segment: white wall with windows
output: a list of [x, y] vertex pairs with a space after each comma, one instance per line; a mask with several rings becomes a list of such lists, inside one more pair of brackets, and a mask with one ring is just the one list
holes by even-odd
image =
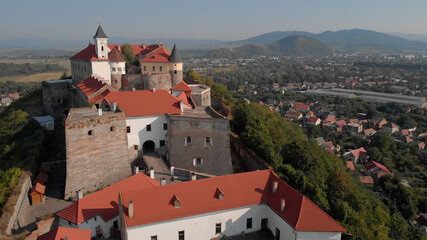
[[[267, 227], [271, 230], [273, 234], [276, 234], [276, 227], [280, 232], [280, 240], [291, 239], [312, 240], [337, 240], [341, 239], [341, 233], [331, 232], [300, 232], [296, 231], [284, 220], [279, 216], [266, 204], [262, 204], [215, 212], [177, 219], [127, 228], [123, 234], [125, 234], [124, 239], [132, 240], [141, 239], [150, 239], [156, 235], [158, 240], [166, 239], [170, 240], [179, 239], [179, 232], [184, 231], [184, 240], [190, 240], [209, 239], [216, 237], [239, 235], [243, 232], [247, 233], [261, 230], [261, 223], [264, 218], [267, 223]], [[218, 233], [218, 223], [221, 227], [221, 233]]]
[[125, 74], [126, 72], [125, 62], [110, 62], [111, 72], [111, 74]]
[[126, 117], [126, 123], [128, 130], [128, 147], [134, 147], [134, 145], [138, 145], [138, 150], [142, 151], [144, 143], [147, 141], [153, 141], [156, 149], [160, 147], [162, 141], [166, 141], [167, 127], [167, 121], [165, 115], [158, 115], [156, 116], [130, 117]]

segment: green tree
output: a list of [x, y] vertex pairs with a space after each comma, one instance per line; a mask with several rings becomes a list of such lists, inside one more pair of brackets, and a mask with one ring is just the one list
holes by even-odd
[[126, 68], [128, 68], [133, 65], [134, 65], [138, 66], [139, 64], [138, 57], [134, 55], [133, 50], [132, 52], [132, 47], [128, 44], [127, 43], [123, 45], [121, 49], [121, 54], [125, 61], [126, 61], [125, 66], [126, 64]]

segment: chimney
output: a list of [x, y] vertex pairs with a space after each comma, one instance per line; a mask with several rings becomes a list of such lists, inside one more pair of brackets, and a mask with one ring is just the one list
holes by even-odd
[[170, 172], [171, 176], [174, 176], [174, 168], [176, 167], [172, 166], [170, 168]]
[[285, 199], [282, 198], [281, 201], [281, 211], [284, 211], [286, 207], [285, 204], [286, 206], [285, 201]]
[[197, 180], [197, 175], [195, 173], [191, 173], [190, 175], [191, 179], [191, 181], [196, 180]]
[[116, 102], [112, 102], [111, 105], [112, 111], [114, 111], [115, 112], [117, 108], [117, 103]]
[[78, 200], [82, 198], [83, 198], [83, 193], [80, 189], [79, 191], [76, 191], [76, 200]]
[[150, 178], [154, 179], [154, 169], [152, 168], [150, 168]]
[[117, 47], [120, 52], [121, 50], [121, 46], [119, 44]]
[[272, 184], [272, 192], [275, 193], [277, 192], [278, 188], [278, 181], [276, 180], [274, 180]]
[[129, 201], [128, 206], [128, 216], [130, 219], [134, 218], [134, 206], [133, 201]]
[[154, 86], [152, 90], [153, 93], [156, 92], [156, 88]]
[[135, 92], [136, 91], [135, 87], [132, 87], [132, 92]]
[[164, 178], [162, 178], [160, 182], [160, 185], [166, 185], [166, 179]]
[[102, 116], [102, 109], [100, 107], [98, 110], [98, 116]]
[[139, 172], [139, 166], [134, 166], [134, 175], [138, 174]]
[[182, 114], [184, 110], [183, 102], [184, 101], [180, 100], [180, 108]]

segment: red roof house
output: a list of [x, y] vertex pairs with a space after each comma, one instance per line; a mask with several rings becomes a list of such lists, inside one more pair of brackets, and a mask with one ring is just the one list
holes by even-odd
[[390, 173], [390, 171], [383, 165], [375, 161], [371, 161], [367, 163], [366, 162], [365, 167], [367, 171], [370, 175], [374, 175], [380, 172], [385, 172]]
[[31, 202], [32, 204], [41, 203], [43, 202], [43, 198], [45, 193], [45, 189], [46, 189], [45, 185], [41, 184], [42, 183], [37, 182], [31, 189], [29, 194], [31, 198]]
[[366, 184], [370, 184], [370, 185], [374, 184], [374, 179], [370, 176], [360, 176], [359, 179], [361, 183]]

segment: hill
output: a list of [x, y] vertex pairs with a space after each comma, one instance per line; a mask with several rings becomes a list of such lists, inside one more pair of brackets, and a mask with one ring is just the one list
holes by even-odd
[[207, 53], [205, 57], [218, 58], [228, 58], [232, 57], [237, 58], [245, 58], [255, 56], [326, 56], [331, 54], [332, 50], [327, 46], [321, 42], [307, 37], [294, 35], [283, 38], [271, 44], [266, 45], [254, 44], [246, 44], [242, 46], [234, 48], [221, 48], [213, 50]]
[[377, 48], [380, 50], [388, 49], [399, 50], [409, 49], [407, 50], [423, 50], [427, 49], [427, 42], [409, 40], [407, 39], [369, 30], [359, 29], [353, 29], [351, 30], [327, 31], [319, 34], [315, 34], [307, 32], [291, 31], [286, 31], [272, 32], [246, 39], [245, 40], [229, 42], [229, 44], [247, 44], [251, 43], [262, 44], [269, 44], [292, 35], [298, 35], [315, 39], [324, 43], [329, 46], [347, 49], [348, 50], [365, 47]]
[[294, 36], [289, 36], [278, 41], [272, 44], [268, 45], [268, 47], [271, 51], [279, 53], [286, 56], [327, 56], [332, 54], [332, 50], [322, 42], [304, 36], [292, 35]]

